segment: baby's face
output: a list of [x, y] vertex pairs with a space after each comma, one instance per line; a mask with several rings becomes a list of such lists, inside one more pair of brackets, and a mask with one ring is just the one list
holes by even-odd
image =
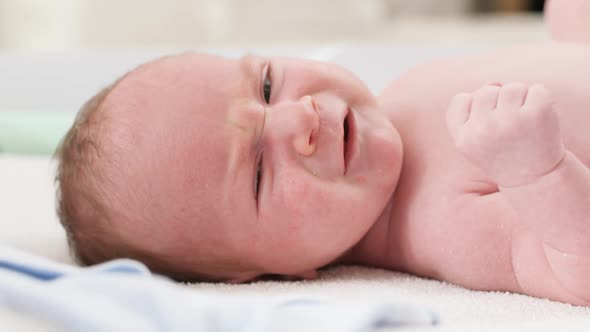
[[131, 216], [146, 216], [117, 226], [119, 232], [137, 243], [163, 255], [181, 255], [189, 261], [190, 255], [228, 255], [241, 262], [242, 272], [230, 277], [240, 279], [268, 273], [294, 275], [318, 268], [334, 260], [361, 239], [382, 212], [396, 185], [401, 166], [402, 150], [398, 133], [365, 85], [350, 73], [334, 65], [302, 60], [248, 56], [236, 60], [202, 55], [188, 54], [161, 60], [140, 69], [123, 80], [105, 101], [119, 108], [118, 116], [125, 127], [123, 137], [131, 149], [127, 166], [118, 170], [121, 180], [136, 193], [128, 206]]

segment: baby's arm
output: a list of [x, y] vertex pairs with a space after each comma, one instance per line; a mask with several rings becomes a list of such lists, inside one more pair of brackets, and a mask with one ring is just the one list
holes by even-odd
[[[552, 102], [546, 89], [540, 85], [527, 86], [514, 83], [503, 86], [487, 86], [472, 94], [459, 94], [453, 100], [447, 114], [449, 130], [459, 151], [467, 158], [482, 169], [496, 181], [500, 191], [516, 212], [523, 227], [538, 240], [547, 266], [544, 270], [554, 274], [560, 289], [566, 290], [570, 294], [559, 294], [559, 299], [578, 304], [590, 304], [590, 288], [586, 285], [590, 277], [590, 170], [571, 152], [564, 147], [559, 129], [558, 118]], [[540, 287], [528, 287], [525, 283], [534, 281], [520, 279], [517, 266], [514, 272], [523, 290]], [[535, 262], [515, 262], [524, 255], [513, 256], [513, 264], [535, 264]]]

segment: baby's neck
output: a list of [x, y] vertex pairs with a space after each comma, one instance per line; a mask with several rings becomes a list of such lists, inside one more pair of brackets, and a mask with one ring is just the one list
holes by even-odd
[[392, 212], [394, 209], [393, 194], [383, 211], [376, 221], [363, 238], [335, 262], [339, 264], [348, 264], [372, 266], [390, 269], [401, 270], [402, 266], [396, 244], [392, 232], [395, 232]]

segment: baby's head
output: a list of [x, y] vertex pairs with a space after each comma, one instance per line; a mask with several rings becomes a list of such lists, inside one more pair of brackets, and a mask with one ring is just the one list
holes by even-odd
[[347, 71], [334, 65], [302, 60], [248, 56], [237, 59], [195, 54], [184, 54], [160, 59], [139, 67], [90, 100], [82, 109], [58, 151], [59, 165], [57, 177], [59, 214], [74, 253], [83, 264], [92, 264], [120, 257], [138, 258], [155, 271], [182, 280], [211, 280], [242, 281], [268, 274], [300, 277], [335, 260], [361, 239], [381, 214], [395, 188], [401, 167], [402, 148], [398, 133], [365, 85]]

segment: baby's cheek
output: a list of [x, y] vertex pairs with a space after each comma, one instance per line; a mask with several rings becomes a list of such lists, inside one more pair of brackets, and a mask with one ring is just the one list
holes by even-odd
[[321, 217], [330, 206], [332, 201], [334, 200], [327, 185], [318, 181], [304, 181], [293, 179], [282, 184], [278, 191], [273, 197], [275, 204], [274, 209], [285, 217], [290, 217], [294, 223], [302, 222], [309, 218], [316, 218]]

